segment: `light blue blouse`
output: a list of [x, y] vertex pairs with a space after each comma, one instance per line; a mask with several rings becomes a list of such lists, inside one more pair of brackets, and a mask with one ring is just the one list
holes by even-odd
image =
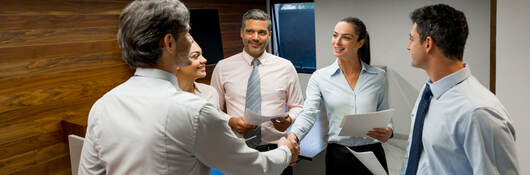
[[386, 80], [385, 71], [379, 68], [371, 66], [362, 62], [362, 70], [354, 89], [352, 90], [342, 72], [336, 59], [334, 63], [313, 73], [309, 81], [306, 91], [306, 98], [303, 109], [291, 128], [291, 130], [301, 141], [309, 131], [315, 122], [317, 116], [321, 111], [321, 101], [325, 105], [327, 113], [328, 123], [328, 143], [334, 143], [349, 146], [356, 146], [372, 144], [380, 141], [367, 136], [366, 138], [360, 137], [338, 136], [341, 129], [340, 124], [344, 116], [350, 114], [358, 114], [378, 111], [383, 110], [388, 108], [386, 97]]

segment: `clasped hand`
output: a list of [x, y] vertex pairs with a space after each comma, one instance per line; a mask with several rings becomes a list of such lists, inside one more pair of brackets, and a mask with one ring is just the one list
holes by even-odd
[[300, 147], [298, 143], [298, 139], [296, 137], [293, 133], [290, 133], [287, 138], [287, 139], [284, 137], [281, 138], [278, 144], [278, 147], [285, 145], [290, 149], [291, 153], [291, 160], [289, 164], [289, 166], [294, 166], [296, 163], [298, 156], [300, 153]]

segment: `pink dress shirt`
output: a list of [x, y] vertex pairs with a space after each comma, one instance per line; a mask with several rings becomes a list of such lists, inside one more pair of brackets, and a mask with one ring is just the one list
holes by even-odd
[[[286, 112], [286, 106], [289, 110], [289, 114], [293, 123], [302, 108], [303, 102], [303, 97], [297, 73], [294, 67], [290, 61], [265, 52], [258, 58], [259, 62], [259, 69], [261, 85], [261, 92], [262, 100], [261, 109], [262, 115], [274, 115]], [[254, 58], [244, 51], [218, 62], [212, 74], [211, 85], [218, 91], [219, 97], [219, 106], [221, 110], [225, 110], [229, 116], [236, 117], [242, 117], [244, 113], [246, 92], [248, 80], [252, 70], [251, 62]], [[281, 132], [275, 129], [271, 121], [262, 124], [262, 141], [260, 145], [265, 144], [276, 144], [281, 137], [285, 136], [285, 132]], [[239, 138], [243, 136], [238, 134]]]

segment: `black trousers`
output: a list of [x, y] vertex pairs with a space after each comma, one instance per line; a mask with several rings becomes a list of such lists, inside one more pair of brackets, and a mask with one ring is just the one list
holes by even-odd
[[[329, 175], [352, 174], [353, 175], [372, 175], [372, 173], [348, 150], [342, 145], [331, 143], [327, 147], [326, 152], [326, 156], [325, 160], [326, 166], [326, 174]], [[361, 152], [372, 151], [383, 167], [388, 174], [388, 171], [386, 159], [384, 151], [381, 143], [374, 143], [376, 144], [364, 145], [360, 146], [350, 147], [349, 148], [357, 152]]]
[[[264, 152], [278, 148], [276, 144], [268, 144], [266, 145], [260, 145], [255, 148], [257, 150], [261, 152]], [[293, 168], [291, 166], [287, 166], [289, 167], [285, 168], [281, 174], [282, 175], [293, 175]]]

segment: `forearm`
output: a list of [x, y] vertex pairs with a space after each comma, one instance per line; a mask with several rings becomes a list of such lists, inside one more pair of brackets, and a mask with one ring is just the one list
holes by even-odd
[[[278, 149], [262, 153], [250, 148], [246, 146], [245, 142], [238, 138], [224, 122], [223, 124], [220, 114], [215, 113], [210, 109], [206, 109], [201, 111], [197, 132], [195, 147], [195, 156], [202, 162], [227, 174], [280, 174], [283, 169], [289, 164], [291, 153], [287, 147], [281, 147]], [[215, 147], [211, 148], [213, 144]]]

